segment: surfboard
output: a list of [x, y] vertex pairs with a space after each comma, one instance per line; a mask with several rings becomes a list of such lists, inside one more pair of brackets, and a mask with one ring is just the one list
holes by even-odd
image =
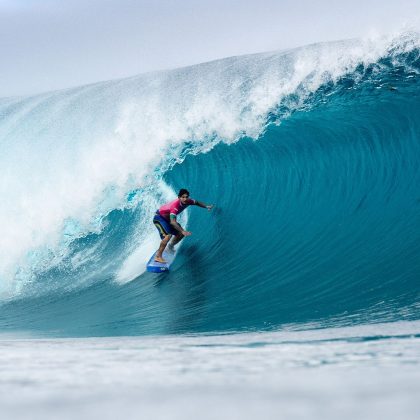
[[155, 256], [157, 251], [153, 253], [147, 264], [147, 271], [149, 272], [160, 273], [169, 271], [169, 269], [175, 258], [176, 254], [175, 252], [170, 252], [166, 250], [163, 253], [163, 257], [166, 262], [167, 263], [161, 263], [154, 261]]

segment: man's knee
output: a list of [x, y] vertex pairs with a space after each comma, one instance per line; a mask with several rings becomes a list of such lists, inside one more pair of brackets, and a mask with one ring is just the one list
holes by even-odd
[[162, 240], [162, 242], [166, 243], [164, 244], [168, 243], [172, 235], [170, 234], [167, 235], [166, 234]]

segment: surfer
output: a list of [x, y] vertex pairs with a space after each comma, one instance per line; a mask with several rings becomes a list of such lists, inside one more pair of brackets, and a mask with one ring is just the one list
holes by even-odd
[[[179, 214], [189, 206], [194, 205], [211, 210], [214, 205], [208, 205], [202, 202], [189, 198], [189, 191], [185, 189], [181, 189], [178, 194], [178, 198], [160, 207], [153, 219], [153, 222], [157, 229], [162, 240], [155, 256], [155, 261], [161, 263], [166, 263], [162, 256], [162, 254], [166, 247], [168, 245], [168, 250], [174, 253], [174, 247], [186, 236], [190, 236], [191, 232], [184, 230], [182, 226], [177, 221], [177, 215]], [[174, 236], [171, 242], [168, 244], [172, 236]]]

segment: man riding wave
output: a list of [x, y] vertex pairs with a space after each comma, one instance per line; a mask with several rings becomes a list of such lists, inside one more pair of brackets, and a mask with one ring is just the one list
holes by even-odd
[[[177, 221], [177, 215], [184, 211], [188, 206], [193, 205], [208, 209], [210, 211], [213, 207], [213, 205], [208, 205], [202, 202], [190, 198], [188, 190], [184, 189], [181, 189], [178, 194], [178, 198], [168, 203], [161, 206], [154, 217], [153, 222], [157, 229], [162, 240], [158, 250], [155, 255], [155, 261], [161, 263], [166, 263], [162, 256], [162, 254], [166, 247], [168, 245], [168, 250], [174, 253], [174, 246], [180, 242], [185, 236], [190, 236], [191, 232], [184, 230], [182, 226]], [[174, 237], [169, 245], [168, 243], [173, 235]]]

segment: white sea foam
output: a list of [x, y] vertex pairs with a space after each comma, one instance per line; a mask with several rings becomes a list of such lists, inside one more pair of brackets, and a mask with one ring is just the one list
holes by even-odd
[[[186, 141], [198, 152], [208, 151], [218, 141], [233, 142], [245, 135], [255, 138], [264, 130], [267, 114], [287, 95], [299, 90], [303, 96], [315, 90], [327, 80], [334, 80], [345, 73], [350, 72], [361, 62], [374, 62], [396, 44], [409, 49], [419, 40], [415, 34], [407, 36], [317, 44], [289, 51], [235, 57], [170, 71], [151, 73], [123, 80], [108, 82], [33, 97], [0, 100], [0, 135], [2, 176], [0, 182], [2, 232], [0, 236], [0, 295], [9, 296], [19, 292], [33, 277], [34, 272], [58, 263], [66, 253], [67, 246], [72, 240], [89, 232], [101, 232], [103, 216], [113, 209], [128, 205], [126, 195], [129, 191], [153, 184], [170, 163], [178, 159]], [[117, 277], [122, 281], [141, 269], [126, 260]], [[144, 253], [150, 248], [146, 235], [133, 252]]]
[[301, 331], [287, 331], [205, 336], [120, 337], [73, 339], [44, 339], [0, 338], [0, 366], [2, 373], [0, 384], [0, 402], [3, 418], [24, 419], [90, 419], [94, 417], [105, 419], [115, 418], [115, 413], [124, 418], [183, 419], [214, 419], [216, 410], [219, 419], [254, 419], [262, 414], [265, 419], [279, 419], [279, 412], [287, 419], [396, 419], [414, 420], [418, 418], [419, 368], [419, 326], [417, 321], [354, 327]]

